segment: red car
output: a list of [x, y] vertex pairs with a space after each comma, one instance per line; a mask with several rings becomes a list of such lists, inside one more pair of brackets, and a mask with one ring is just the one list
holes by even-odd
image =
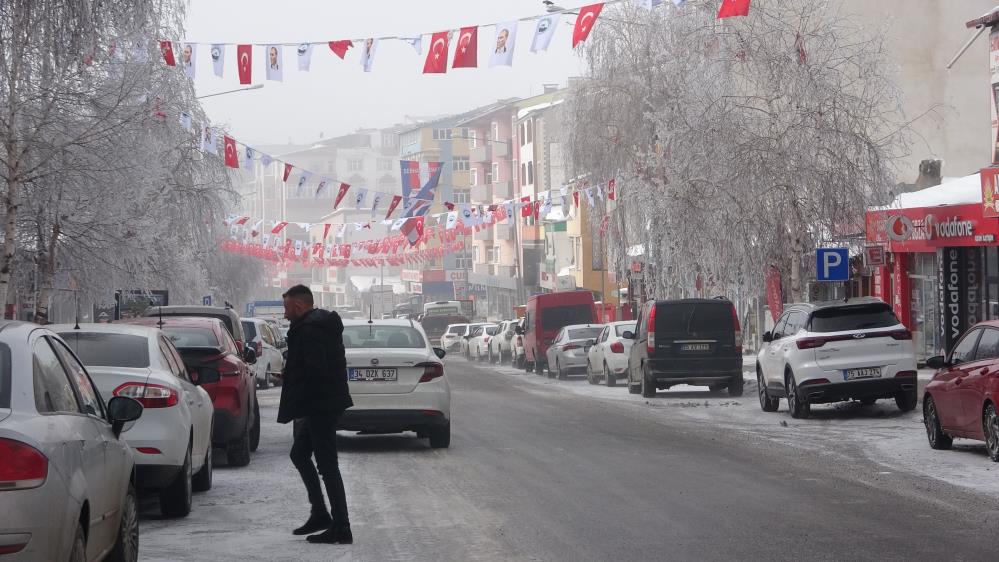
[[930, 446], [934, 449], [950, 449], [954, 437], [985, 441], [988, 454], [992, 461], [999, 462], [999, 417], [996, 404], [999, 399], [999, 321], [989, 321], [977, 324], [965, 333], [948, 355], [930, 358], [926, 365], [938, 369], [925, 390], [923, 400], [923, 417]]
[[162, 320], [154, 317], [130, 320], [130, 323], [159, 327], [171, 339], [185, 364], [192, 381], [206, 390], [213, 401], [214, 411], [212, 440], [215, 447], [225, 449], [229, 466], [247, 466], [250, 461], [250, 453], [256, 450], [259, 443], [260, 423], [254, 376], [249, 367], [256, 359], [254, 348], [248, 345], [241, 356], [234, 340], [221, 320], [216, 318], [200, 317], [164, 316]]
[[595, 303], [591, 291], [580, 290], [536, 295], [530, 297], [526, 306], [524, 325], [522, 332], [524, 337], [525, 357], [524, 365], [527, 372], [536, 371], [542, 374], [546, 369], [546, 355], [548, 347], [563, 327], [576, 324], [594, 324], [598, 323]]

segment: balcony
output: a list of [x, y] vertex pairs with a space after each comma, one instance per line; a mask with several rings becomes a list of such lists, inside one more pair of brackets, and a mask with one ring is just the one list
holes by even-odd
[[502, 240], [507, 241], [514, 240], [515, 236], [514, 225], [507, 222], [499, 222], [495, 228], [495, 238], [498, 240]]
[[485, 241], [491, 241], [495, 239], [494, 230], [493, 225], [483, 225], [483, 228], [479, 231], [474, 233], [474, 239], [478, 241], [480, 240]]
[[493, 265], [494, 275], [498, 277], [511, 278], [515, 276], [515, 270], [514, 266], [510, 265]]
[[478, 163], [489, 162], [491, 159], [489, 149], [489, 142], [483, 142], [474, 148], [470, 149], [469, 157], [471, 162]]
[[503, 139], [499, 141], [486, 141], [492, 147], [491, 158], [493, 160], [503, 159], [508, 157], [510, 152], [509, 143]]
[[470, 195], [472, 202], [479, 204], [490, 200], [490, 184], [480, 184], [472, 187]]
[[499, 198], [504, 200], [508, 200], [514, 197], [512, 182], [508, 181], [501, 181], [492, 183], [492, 196], [495, 198]]

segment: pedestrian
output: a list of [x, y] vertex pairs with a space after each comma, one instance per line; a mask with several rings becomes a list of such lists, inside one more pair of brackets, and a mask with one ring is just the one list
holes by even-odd
[[[311, 515], [306, 523], [293, 531], [296, 536], [322, 532], [308, 537], [308, 542], [332, 544], [351, 544], [353, 540], [349, 520], [344, 485], [338, 464], [336, 434], [338, 420], [345, 410], [353, 405], [348, 389], [342, 320], [337, 313], [314, 308], [313, 294], [307, 286], [296, 285], [283, 294], [285, 317], [291, 322], [287, 337], [288, 347], [278, 417], [278, 423], [293, 422], [294, 438], [290, 456], [305, 485], [311, 507]], [[328, 511], [320, 483], [320, 474], [331, 504]]]

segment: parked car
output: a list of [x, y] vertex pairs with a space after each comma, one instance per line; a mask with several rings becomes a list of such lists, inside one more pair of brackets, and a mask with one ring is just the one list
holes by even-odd
[[420, 321], [421, 325], [428, 337], [432, 345], [440, 347], [445, 347], [442, 340], [443, 336], [452, 326], [469, 322], [468, 318], [460, 314], [454, 315], [446, 315], [436, 315], [424, 316]]
[[478, 327], [473, 331], [472, 336], [468, 341], [468, 359], [479, 361], [483, 361], [487, 359], [489, 346], [491, 341], [499, 332], [499, 324], [487, 324]]
[[139, 522], [132, 450], [120, 435], [128, 424], [139, 419], [144, 409], [135, 399], [114, 396], [106, 404], [81, 362], [54, 332], [33, 324], [0, 320], [0, 530], [0, 554], [11, 555], [17, 560], [61, 561], [106, 560], [113, 562], [134, 562], [138, 557]]
[[522, 317], [518, 319], [514, 329], [514, 335], [511, 341], [511, 365], [516, 368], [521, 369], [525, 368], [526, 356], [526, 352], [524, 342], [524, 334], [525, 318]]
[[463, 322], [464, 323], [449, 324], [441, 337], [440, 346], [449, 353], [460, 351], [461, 341], [468, 332], [469, 323]]
[[467, 326], [465, 334], [461, 338], [459, 342], [459, 348], [458, 352], [466, 359], [470, 360], [471, 356], [469, 343], [478, 333], [477, 327], [478, 328], [489, 325], [489, 323], [472, 323]]
[[923, 419], [930, 447], [934, 449], [950, 449], [954, 438], [966, 438], [985, 442], [988, 455], [992, 461], [999, 462], [999, 417], [996, 410], [999, 399], [999, 322], [990, 321], [977, 324], [965, 333], [947, 356], [932, 357], [926, 361], [927, 366], [938, 370], [925, 388], [923, 396]]
[[241, 320], [243, 331], [249, 345], [254, 348], [256, 356], [256, 362], [252, 367], [258, 389], [267, 389], [271, 384], [280, 385], [280, 378], [284, 365], [283, 351], [287, 346], [285, 339], [264, 319], [256, 318], [247, 318]]
[[524, 368], [529, 372], [536, 370], [540, 374], [547, 370], [546, 362], [548, 347], [562, 328], [569, 325], [592, 324], [599, 322], [592, 292], [581, 290], [534, 295], [530, 297], [526, 306], [526, 312], [523, 330], [526, 359]]
[[570, 374], [585, 372], [587, 365], [587, 355], [596, 338], [604, 328], [602, 324], [580, 324], [567, 326], [560, 330], [547, 350], [546, 364], [548, 377], [563, 380]]
[[451, 401], [450, 389], [442, 360], [445, 354], [443, 349], [432, 347], [420, 325], [409, 320], [390, 319], [373, 321], [345, 320], [343, 337], [348, 370], [348, 383], [354, 406], [345, 411], [339, 422], [339, 429], [372, 433], [397, 433], [414, 430], [419, 438], [428, 438], [432, 448], [446, 448], [450, 445]]
[[730, 396], [741, 396], [744, 388], [742, 369], [742, 338], [740, 325], [734, 305], [726, 299], [649, 300], [643, 306], [638, 317], [635, 334], [630, 334], [635, 344], [630, 348], [628, 364], [629, 393], [641, 393], [643, 397], [653, 397], [658, 389], [666, 389], [679, 384], [707, 386], [714, 392], [727, 388]]
[[512, 353], [513, 338], [517, 335], [515, 332], [518, 321], [514, 320], [505, 320], [499, 323], [499, 329], [496, 335], [490, 339], [488, 350], [488, 363], [503, 363], [511, 357]]
[[232, 308], [226, 307], [200, 306], [180, 306], [172, 306], [150, 307], [143, 314], [147, 317], [169, 317], [173, 316], [192, 317], [203, 317], [216, 318], [222, 321], [226, 329], [234, 340], [238, 351], [242, 353], [246, 341], [239, 315]]
[[136, 454], [136, 485], [141, 490], [158, 493], [161, 513], [166, 517], [183, 517], [189, 515], [192, 505], [192, 491], [206, 491], [212, 486], [212, 430], [213, 406], [211, 398], [205, 390], [192, 383], [178, 353], [168, 338], [157, 328], [114, 323], [114, 324], [51, 325], [47, 328], [59, 334], [86, 367], [102, 397], [107, 400], [119, 395], [132, 398], [144, 405], [144, 415], [124, 436]]
[[856, 400], [864, 404], [873, 404], [877, 399], [893, 398], [901, 411], [911, 411], [917, 404], [917, 370], [912, 335], [898, 319], [889, 305], [876, 298], [859, 298], [845, 301], [795, 304], [787, 307], [777, 321], [773, 330], [762, 335], [763, 345], [758, 355], [756, 368], [761, 408], [767, 412], [777, 411], [779, 398], [786, 397], [792, 417], [801, 418], [809, 416], [811, 404]]
[[206, 390], [212, 399], [214, 408], [212, 440], [215, 447], [225, 449], [228, 465], [233, 466], [247, 466], [250, 461], [250, 453], [256, 449], [259, 442], [260, 422], [255, 383], [250, 366], [256, 359], [255, 350], [248, 346], [241, 354], [221, 319], [215, 318], [177, 316], [163, 319], [149, 318], [128, 321], [136, 324], [158, 326], [175, 345], [192, 381]]
[[634, 340], [623, 337], [626, 332], [634, 333], [636, 326], [636, 321], [618, 321], [606, 324], [604, 328], [596, 338], [596, 343], [590, 347], [587, 357], [587, 379], [590, 384], [597, 384], [602, 381], [608, 386], [615, 386], [618, 378], [627, 376], [628, 359]]

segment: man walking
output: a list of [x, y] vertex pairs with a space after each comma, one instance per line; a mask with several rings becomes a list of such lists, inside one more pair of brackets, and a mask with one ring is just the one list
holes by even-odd
[[[353, 405], [348, 389], [342, 322], [337, 313], [314, 308], [313, 295], [308, 287], [296, 285], [283, 294], [285, 317], [291, 322], [287, 337], [288, 349], [277, 422], [282, 423], [293, 421], [294, 440], [290, 456], [305, 485], [311, 505], [311, 515], [306, 524], [292, 531], [297, 536], [323, 531], [307, 538], [310, 543], [351, 544], [353, 540], [348, 515], [344, 486], [338, 464], [336, 441], [337, 421], [344, 411]], [[332, 509], [327, 510], [320, 483], [321, 474]], [[316, 465], [311, 461], [315, 455]]]

